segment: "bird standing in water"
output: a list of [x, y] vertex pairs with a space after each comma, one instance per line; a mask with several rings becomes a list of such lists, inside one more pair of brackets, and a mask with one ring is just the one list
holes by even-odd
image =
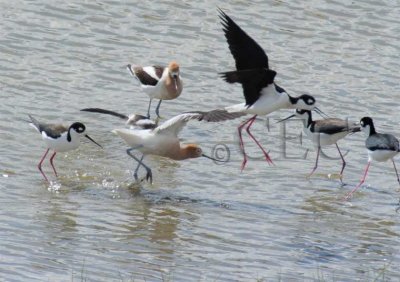
[[38, 168], [41, 173], [47, 182], [49, 182], [47, 178], [42, 169], [42, 164], [48, 153], [51, 148], [54, 152], [50, 158], [50, 163], [57, 178], [57, 172], [54, 166], [53, 161], [58, 151], [59, 152], [65, 152], [73, 150], [78, 148], [80, 144], [80, 139], [82, 135], [100, 147], [102, 146], [92, 139], [89, 135], [85, 134], [86, 128], [84, 124], [80, 122], [76, 122], [71, 125], [68, 128], [61, 124], [49, 124], [40, 122], [30, 115], [29, 116], [31, 121], [30, 124], [33, 127], [40, 133], [47, 146], [47, 150], [38, 164]]

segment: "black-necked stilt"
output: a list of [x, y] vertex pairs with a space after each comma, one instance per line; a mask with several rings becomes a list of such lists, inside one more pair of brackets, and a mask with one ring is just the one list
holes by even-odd
[[[184, 160], [190, 158], [205, 157], [219, 161], [204, 154], [199, 146], [195, 144], [191, 144], [185, 145], [181, 144], [178, 135], [189, 120], [194, 120], [212, 122], [219, 122], [234, 119], [245, 115], [241, 113], [229, 113], [225, 110], [213, 110], [208, 112], [197, 111], [184, 113], [176, 116], [170, 119], [153, 129], [116, 129], [112, 131], [121, 137], [131, 148], [127, 150], [127, 154], [136, 160], [139, 163], [134, 172], [135, 180], [138, 180], [137, 175], [140, 166], [143, 166], [147, 172], [146, 179], [152, 181], [152, 173], [150, 168], [143, 163], [144, 156], [150, 154], [169, 158], [175, 160]], [[132, 150], [139, 150], [142, 154], [140, 159], [132, 154]]]
[[84, 134], [86, 128], [84, 124], [80, 122], [76, 122], [68, 127], [66, 127], [60, 124], [49, 124], [40, 122], [30, 115], [29, 116], [31, 120], [30, 125], [34, 127], [41, 135], [47, 146], [47, 150], [40, 161], [38, 167], [45, 180], [48, 181], [47, 177], [42, 170], [42, 164], [48, 153], [50, 149], [54, 151], [53, 155], [50, 158], [50, 163], [56, 176], [57, 176], [57, 173], [53, 163], [53, 160], [57, 152], [66, 152], [78, 148], [80, 144], [80, 138], [82, 134], [91, 141], [100, 147], [102, 146], [99, 144], [86, 134]]
[[246, 131], [249, 135], [263, 152], [268, 162], [272, 164], [272, 160], [266, 151], [250, 132], [250, 128], [258, 115], [266, 115], [277, 110], [285, 108], [312, 110], [316, 108], [316, 101], [314, 97], [309, 95], [302, 95], [298, 97], [291, 97], [285, 90], [274, 83], [276, 72], [269, 68], [268, 57], [262, 48], [248, 35], [227, 15], [221, 10], [219, 10], [224, 32], [231, 52], [236, 62], [236, 71], [224, 72], [221, 76], [229, 83], [241, 83], [245, 99], [245, 103], [230, 106], [225, 108], [230, 112], [241, 112], [255, 115], [253, 117], [245, 121], [238, 127], [238, 131], [240, 140], [240, 146], [244, 155], [241, 169], [243, 170], [246, 164], [247, 160], [242, 137], [242, 129], [247, 125]]
[[159, 110], [162, 100], [171, 100], [179, 97], [182, 91], [183, 87], [183, 82], [180, 75], [179, 65], [175, 62], [170, 62], [168, 67], [156, 66], [148, 66], [144, 67], [140, 66], [135, 66], [128, 64], [127, 67], [130, 72], [134, 77], [138, 79], [143, 90], [150, 98], [148, 110], [148, 117], [150, 117], [150, 108], [152, 99], [160, 99], [160, 100], [156, 108], [156, 113], [159, 118]]
[[393, 159], [399, 152], [400, 148], [398, 139], [394, 136], [390, 134], [384, 134], [376, 132], [372, 118], [368, 117], [364, 117], [360, 120], [361, 130], [368, 136], [365, 142], [366, 147], [368, 152], [368, 163], [361, 181], [351, 192], [346, 195], [345, 200], [349, 199], [356, 190], [364, 183], [372, 160], [380, 162], [384, 162], [391, 159], [397, 176], [397, 180], [400, 185], [400, 181], [397, 169], [395, 163]]
[[337, 143], [341, 139], [347, 136], [348, 134], [358, 132], [360, 131], [360, 127], [355, 124], [351, 124], [346, 120], [335, 118], [330, 118], [319, 120], [313, 120], [311, 111], [307, 110], [301, 110], [297, 109], [296, 113], [280, 121], [281, 122], [289, 119], [293, 117], [298, 117], [303, 120], [304, 127], [304, 131], [308, 138], [312, 141], [314, 145], [317, 149], [317, 153], [315, 165], [308, 177], [311, 177], [316, 170], [318, 166], [318, 162], [320, 153], [322, 147], [335, 144], [340, 156], [342, 160], [342, 168], [340, 174], [340, 179], [342, 183], [343, 172], [345, 168], [346, 163]]
[[128, 116], [124, 114], [121, 114], [117, 112], [103, 109], [99, 108], [84, 108], [86, 109], [81, 109], [81, 111], [92, 112], [106, 114], [118, 117], [126, 121], [126, 125], [130, 126], [131, 129], [152, 129], [156, 127], [157, 125], [154, 121], [145, 116], [137, 114], [133, 114]]

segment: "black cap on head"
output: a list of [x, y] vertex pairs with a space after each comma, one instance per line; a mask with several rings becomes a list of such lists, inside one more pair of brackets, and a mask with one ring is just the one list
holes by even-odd
[[368, 117], [363, 117], [362, 119], [361, 117], [360, 123], [361, 127], [366, 127], [368, 125], [373, 125], [373, 121], [372, 118]]
[[76, 122], [74, 123], [70, 126], [71, 127], [69, 128], [74, 130], [78, 133], [83, 133], [85, 130], [86, 129], [84, 124], [80, 122]]
[[302, 99], [306, 104], [310, 106], [315, 104], [316, 102], [315, 98], [313, 96], [306, 94], [304, 94], [300, 96], [299, 99]]

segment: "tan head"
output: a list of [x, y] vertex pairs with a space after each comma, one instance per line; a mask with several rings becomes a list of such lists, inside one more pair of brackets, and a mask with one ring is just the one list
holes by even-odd
[[177, 62], [173, 61], [171, 62], [170, 62], [168, 67], [170, 75], [172, 76], [170, 77], [177, 78], [179, 75], [179, 66]]
[[169, 81], [167, 79], [167, 84], [168, 92], [170, 92], [171, 99], [173, 99], [179, 96], [182, 90], [182, 82], [180, 77], [179, 68], [179, 64], [174, 61], [173, 61], [169, 63], [168, 67]]
[[187, 144], [183, 149], [184, 153], [186, 158], [197, 158], [202, 156], [203, 155], [202, 150], [198, 145], [194, 144]]

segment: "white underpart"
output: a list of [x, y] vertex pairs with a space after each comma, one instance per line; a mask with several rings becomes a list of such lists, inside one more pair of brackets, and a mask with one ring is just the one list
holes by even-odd
[[271, 84], [264, 88], [263, 87], [261, 96], [259, 98], [252, 106], [248, 107], [244, 103], [238, 104], [224, 108], [229, 112], [244, 112], [250, 114], [267, 115], [277, 110], [287, 108], [295, 108], [290, 102], [288, 94], [285, 92], [280, 93], [276, 91], [274, 84]]
[[145, 85], [141, 84], [141, 87], [143, 90], [150, 98], [154, 99], [164, 99], [168, 98], [168, 95], [167, 90], [165, 84], [168, 74], [168, 68], [165, 68], [161, 78], [158, 78], [155, 71], [154, 67], [147, 66], [149, 67], [143, 67], [143, 70], [149, 74], [152, 77], [158, 81], [158, 82], [155, 86], [149, 85]]
[[130, 147], [135, 148], [144, 154], [151, 154], [163, 156], [169, 153], [171, 149], [179, 147], [179, 140], [177, 136], [165, 135], [161, 135], [155, 134], [153, 130], [124, 129], [116, 129], [111, 132], [116, 134], [122, 138]]
[[313, 143], [315, 147], [332, 145], [336, 143], [341, 139], [342, 139], [348, 135], [350, 133], [347, 131], [341, 132], [333, 134], [330, 134], [311, 132], [309, 128], [304, 128], [304, 132], [307, 136]]
[[373, 151], [367, 150], [368, 152], [369, 161], [374, 160], [374, 161], [383, 162], [388, 160], [391, 159], [399, 153], [397, 151], [387, 150], [377, 150]]
[[82, 136], [75, 131], [74, 130], [70, 130], [71, 139], [70, 143], [67, 139], [67, 132], [64, 132], [60, 137], [56, 138], [49, 137], [43, 130], [42, 134], [42, 138], [45, 142], [49, 148], [57, 152], [65, 152], [76, 149], [79, 147], [80, 143], [80, 137]]

